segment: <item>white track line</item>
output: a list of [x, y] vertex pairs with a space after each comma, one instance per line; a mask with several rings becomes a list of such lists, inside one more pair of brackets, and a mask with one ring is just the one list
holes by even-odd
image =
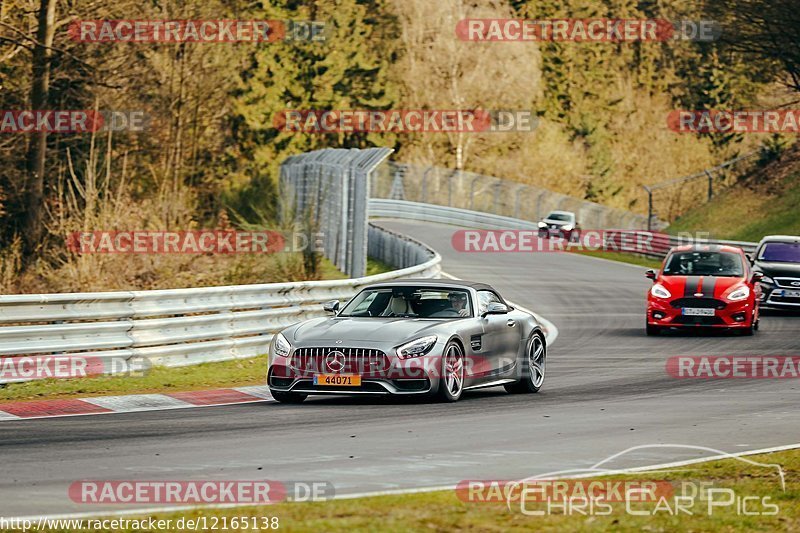
[[[222, 509], [254, 506], [249, 504], [230, 504], [195, 506], [180, 506], [158, 507], [117, 511], [106, 511], [21, 517], [0, 517], [6, 520], [14, 519], [36, 521], [43, 520], [91, 518], [113, 516], [147, 516], [158, 513], [159, 514], [202, 509]], [[791, 450], [800, 448], [800, 443], [719, 455], [701, 458], [617, 470], [613, 470], [613, 474], [638, 473], [673, 468], [701, 463], [747, 456]], [[444, 485], [446, 486], [427, 487], [344, 494], [332, 498], [336, 500], [342, 500], [382, 496], [400, 495], [452, 490], [456, 489], [458, 485]], [[581, 475], [554, 477], [548, 479], [573, 479], [591, 477], [603, 477], [604, 474], [590, 473]]]

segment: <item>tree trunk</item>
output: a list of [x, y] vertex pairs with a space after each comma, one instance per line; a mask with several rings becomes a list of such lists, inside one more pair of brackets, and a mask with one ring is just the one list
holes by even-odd
[[[31, 255], [42, 241], [44, 226], [44, 176], [45, 172], [47, 131], [33, 132], [28, 153], [28, 180], [26, 186], [26, 222], [25, 247], [26, 255]], [[31, 106], [34, 111], [47, 109], [54, 30], [56, 0], [41, 0], [38, 16], [37, 41], [33, 51], [32, 70]]]

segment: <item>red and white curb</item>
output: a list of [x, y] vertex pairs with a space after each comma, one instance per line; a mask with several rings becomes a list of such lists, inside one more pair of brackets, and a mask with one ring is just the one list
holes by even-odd
[[243, 387], [155, 394], [145, 394], [114, 396], [103, 396], [75, 399], [41, 400], [4, 403], [0, 403], [0, 421], [103, 414], [177, 409], [218, 406], [269, 401], [273, 401], [267, 386], [248, 386]]

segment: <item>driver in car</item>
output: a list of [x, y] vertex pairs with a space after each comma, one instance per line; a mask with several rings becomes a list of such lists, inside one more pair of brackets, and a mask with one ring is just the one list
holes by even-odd
[[461, 317], [466, 317], [470, 316], [470, 312], [467, 308], [467, 294], [460, 292], [451, 292], [448, 296], [449, 301], [452, 308], [458, 312]]

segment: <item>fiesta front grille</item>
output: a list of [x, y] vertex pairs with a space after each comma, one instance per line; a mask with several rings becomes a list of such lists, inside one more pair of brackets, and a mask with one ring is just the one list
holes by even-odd
[[698, 298], [688, 297], [674, 300], [671, 302], [671, 306], [676, 309], [687, 308], [700, 308], [723, 309], [726, 307], [726, 303], [720, 300], [712, 298]]
[[390, 360], [384, 352], [377, 349], [336, 347], [297, 348], [292, 357], [291, 366], [294, 370], [306, 373], [326, 373], [372, 375], [379, 375], [390, 367]]
[[692, 316], [683, 316], [683, 315], [675, 318], [672, 322], [673, 324], [692, 325], [722, 325], [726, 323], [720, 317]]

